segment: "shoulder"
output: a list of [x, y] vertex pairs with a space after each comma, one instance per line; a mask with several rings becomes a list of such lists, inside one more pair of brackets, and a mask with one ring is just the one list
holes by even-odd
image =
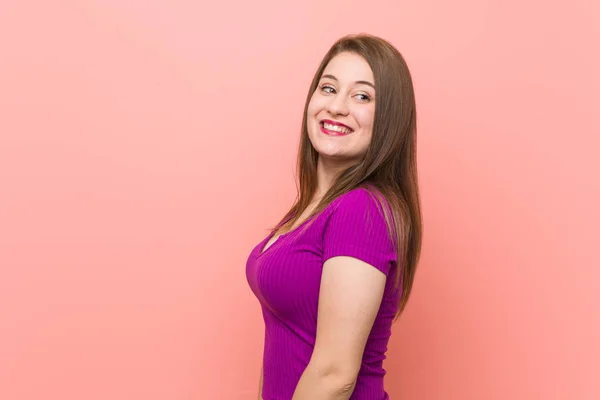
[[353, 189], [346, 193], [338, 197], [336, 200], [346, 202], [364, 203], [368, 203], [372, 200], [375, 193], [375, 189], [368, 189], [364, 187], [359, 187], [354, 189]]
[[357, 215], [371, 215], [373, 212], [375, 217], [382, 217], [390, 211], [389, 204], [383, 195], [377, 189], [360, 187], [352, 190], [338, 197], [334, 202], [333, 213], [339, 213]]
[[393, 233], [393, 226], [390, 212], [383, 212], [382, 203], [387, 208], [387, 203], [381, 194], [373, 188], [356, 188], [340, 196], [335, 200], [329, 217], [325, 223], [323, 237], [324, 254], [326, 259], [335, 256], [343, 255], [357, 258], [374, 266], [387, 274], [392, 266], [397, 262], [396, 245]]
[[343, 229], [362, 230], [367, 234], [373, 233], [377, 232], [380, 237], [388, 235], [381, 235], [384, 231], [390, 233], [393, 228], [393, 221], [392, 212], [388, 202], [380, 191], [374, 188], [361, 187], [352, 190], [338, 197], [334, 202], [330, 215], [331, 225], [333, 225], [338, 229]]

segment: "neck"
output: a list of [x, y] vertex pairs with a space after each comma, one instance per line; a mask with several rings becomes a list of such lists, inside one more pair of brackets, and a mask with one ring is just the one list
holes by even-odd
[[352, 165], [347, 162], [343, 163], [337, 162], [319, 157], [317, 164], [317, 188], [312, 201], [319, 201], [327, 192], [332, 186], [334, 181], [339, 174]]

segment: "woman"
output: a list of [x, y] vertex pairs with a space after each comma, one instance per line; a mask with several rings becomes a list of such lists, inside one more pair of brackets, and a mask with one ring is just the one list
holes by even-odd
[[265, 336], [263, 366], [259, 387], [259, 399], [270, 400], [381, 400], [390, 398], [382, 385], [385, 372], [382, 366], [393, 322], [403, 310], [410, 293], [421, 247], [421, 222], [416, 163], [416, 117], [414, 93], [410, 73], [400, 53], [386, 41], [370, 35], [346, 36], [335, 43], [324, 58], [311, 84], [304, 112], [298, 164], [299, 180], [299, 195], [296, 202], [268, 236], [254, 248], [247, 261], [246, 272], [249, 285], [260, 302], [265, 323]]

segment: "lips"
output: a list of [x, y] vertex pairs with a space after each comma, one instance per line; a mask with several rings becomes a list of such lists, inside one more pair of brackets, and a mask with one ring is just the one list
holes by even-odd
[[345, 136], [353, 132], [353, 129], [352, 129], [346, 125], [339, 122], [325, 119], [325, 120], [320, 121], [320, 128], [323, 133], [332, 136]]

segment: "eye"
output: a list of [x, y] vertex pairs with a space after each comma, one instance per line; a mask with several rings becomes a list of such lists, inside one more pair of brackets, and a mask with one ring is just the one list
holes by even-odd
[[363, 93], [359, 93], [355, 96], [358, 97], [361, 101], [365, 102], [369, 102], [371, 99], [369, 95]]
[[321, 85], [320, 88], [323, 92], [328, 93], [330, 94], [335, 92], [335, 90], [332, 86], [325, 84], [323, 85]]

